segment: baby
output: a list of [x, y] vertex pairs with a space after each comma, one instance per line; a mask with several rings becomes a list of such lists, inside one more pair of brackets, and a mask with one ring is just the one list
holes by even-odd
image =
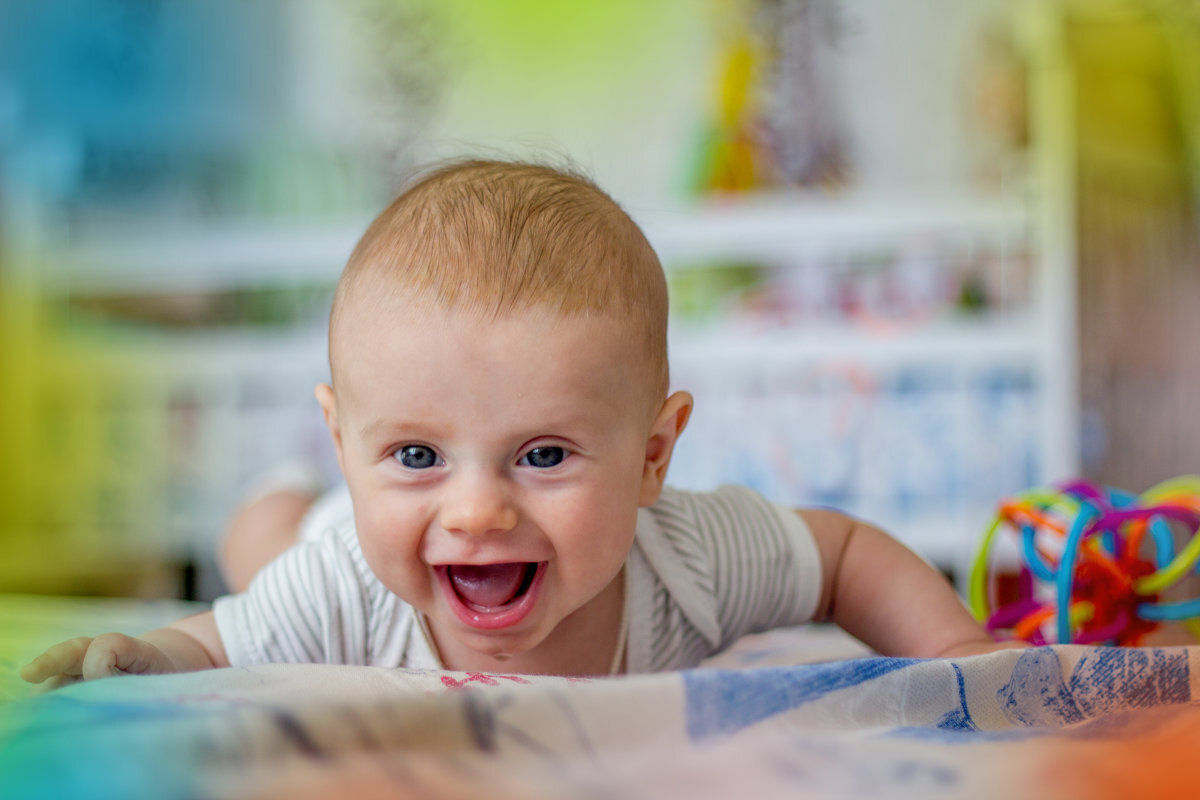
[[60, 683], [126, 673], [159, 673], [271, 662], [316, 662], [585, 676], [688, 668], [753, 631], [829, 618], [881, 653], [925, 657], [974, 654], [1001, 647], [971, 618], [943, 577], [882, 531], [832, 510], [787, 510], [742, 487], [693, 494], [664, 486], [674, 446], [687, 423], [693, 401], [686, 391], [669, 392], [666, 283], [658, 258], [636, 224], [605, 194], [581, 176], [543, 166], [469, 160], [425, 174], [371, 224], [349, 259], [336, 291], [328, 335], [332, 383], [316, 387], [353, 507], [269, 563], [244, 592], [218, 599], [212, 610], [137, 637], [111, 633], [54, 645], [21, 671], [26, 681]]

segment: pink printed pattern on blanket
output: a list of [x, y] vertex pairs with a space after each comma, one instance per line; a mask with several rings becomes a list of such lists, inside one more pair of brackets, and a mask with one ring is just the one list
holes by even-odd
[[466, 672], [464, 678], [455, 678], [453, 674], [444, 674], [440, 676], [442, 684], [452, 690], [468, 688], [470, 684], [479, 684], [489, 686], [495, 686], [500, 685], [500, 681], [507, 681], [517, 684], [529, 685], [530, 681], [522, 676], [472, 672]]

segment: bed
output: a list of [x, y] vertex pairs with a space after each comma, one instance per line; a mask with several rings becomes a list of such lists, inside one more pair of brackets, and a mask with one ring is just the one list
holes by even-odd
[[922, 798], [1200, 796], [1200, 705], [1196, 704], [1198, 647], [1100, 648], [1057, 646], [954, 660], [928, 661], [876, 657], [834, 630], [815, 626], [751, 637], [699, 669], [665, 674], [591, 680], [314, 665], [280, 665], [179, 675], [112, 678], [33, 697], [14, 675], [18, 664], [49, 641], [115, 626], [134, 632], [193, 609], [185, 605], [0, 597], [0, 797], [13, 798], [456, 798], [486, 792], [489, 798], [825, 797]]

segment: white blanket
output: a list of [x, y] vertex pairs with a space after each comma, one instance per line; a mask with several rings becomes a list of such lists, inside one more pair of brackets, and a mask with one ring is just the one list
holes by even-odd
[[170, 676], [124, 677], [89, 683], [0, 707], [0, 796], [42, 798], [369, 797], [606, 798], [708, 797], [1071, 798], [1200, 796], [1200, 705], [1196, 705], [1199, 648], [1124, 649], [1069, 646], [1005, 652], [969, 659], [924, 661], [868, 657], [822, 663], [796, 663], [811, 656], [812, 632], [798, 631], [753, 640], [712, 667], [678, 673], [595, 680], [283, 664]]

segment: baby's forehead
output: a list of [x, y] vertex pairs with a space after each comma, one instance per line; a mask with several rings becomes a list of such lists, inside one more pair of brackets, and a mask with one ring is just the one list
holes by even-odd
[[374, 337], [402, 334], [412, 324], [450, 328], [463, 322], [517, 320], [550, 337], [555, 330], [584, 325], [620, 348], [619, 356], [634, 366], [647, 366], [653, 383], [663, 383], [666, 374], [665, 311], [655, 289], [635, 286], [636, 281], [614, 279], [607, 268], [583, 263], [563, 264], [547, 269], [518, 265], [490, 264], [474, 259], [464, 264], [450, 252], [437, 259], [430, 250], [409, 251], [392, 247], [361, 252], [347, 267], [335, 298], [330, 327], [330, 364], [335, 371], [360, 348], [370, 346]]
[[549, 388], [575, 400], [588, 393], [603, 397], [605, 405], [620, 405], [612, 395], [639, 397], [650, 393], [656, 383], [655, 363], [645, 344], [645, 337], [634, 334], [628, 320], [594, 314], [560, 314], [545, 308], [529, 308], [497, 316], [462, 307], [446, 307], [410, 298], [390, 304], [377, 304], [364, 314], [350, 307], [330, 346], [335, 389], [355, 397], [375, 396], [387, 386], [397, 387], [396, 397], [414, 387], [441, 396], [461, 390], [478, 392], [481, 386], [521, 385], [540, 394], [538, 387]]
[[330, 331], [330, 362], [335, 372], [362, 362], [366, 356], [392, 339], [434, 335], [456, 343], [453, 352], [466, 358], [486, 353], [495, 359], [507, 356], [493, 347], [493, 340], [502, 334], [509, 339], [518, 331], [516, 340], [525, 343], [527, 352], [557, 349], [551, 344], [564, 339], [597, 344], [627, 367], [655, 367], [655, 362], [640, 324], [626, 312], [562, 311], [543, 305], [521, 306], [499, 312], [492, 308], [462, 304], [444, 304], [422, 292], [392, 294], [363, 292], [360, 297], [345, 304]]

